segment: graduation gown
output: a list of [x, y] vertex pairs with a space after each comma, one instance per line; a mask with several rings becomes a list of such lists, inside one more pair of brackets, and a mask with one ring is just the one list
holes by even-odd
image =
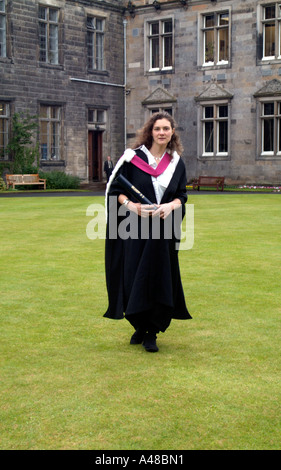
[[[126, 225], [126, 216], [119, 215], [120, 205], [117, 201], [119, 194], [124, 194], [133, 202], [138, 202], [117, 183], [115, 178], [110, 187], [108, 194], [108, 217], [105, 253], [106, 281], [108, 296], [108, 308], [104, 316], [113, 319], [121, 319], [125, 317], [136, 327], [133, 321], [146, 312], [149, 312], [150, 321], [161, 331], [165, 331], [172, 318], [179, 319], [187, 319], [191, 318], [186, 306], [181, 280], [176, 244], [180, 230], [179, 226], [175, 231], [174, 220], [178, 221], [180, 217], [174, 217], [174, 210], [167, 219], [157, 219], [160, 226], [160, 238], [154, 238], [152, 226], [153, 222], [151, 217], [144, 219], [133, 213], [129, 213], [130, 221], [135, 216], [136, 226], [133, 231], [135, 236], [127, 238], [112, 228], [121, 226], [120, 224]], [[171, 179], [160, 202], [166, 203], [178, 198], [182, 204], [182, 218], [185, 213], [185, 204], [187, 200], [186, 187], [187, 182], [184, 162], [180, 158]], [[157, 203], [151, 176], [140, 169], [130, 162], [125, 162], [117, 173], [124, 176], [152, 202]], [[165, 224], [169, 217], [173, 218], [171, 235], [170, 239], [165, 236]], [[145, 232], [146, 236], [142, 237], [141, 226], [142, 221], [151, 225]], [[147, 163], [147, 157], [142, 150], [136, 149], [135, 153]]]

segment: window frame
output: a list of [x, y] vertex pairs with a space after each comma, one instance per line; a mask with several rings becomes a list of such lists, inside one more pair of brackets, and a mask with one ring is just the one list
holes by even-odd
[[[230, 150], [230, 140], [231, 110], [231, 98], [212, 100], [206, 100], [198, 102], [199, 109], [198, 114], [198, 160], [231, 160]], [[209, 122], [213, 124], [213, 150], [210, 152], [206, 151], [206, 141], [205, 143], [206, 131], [205, 124]], [[219, 135], [220, 123], [227, 122], [227, 151], [220, 151], [220, 137]], [[208, 118], [204, 115], [204, 110], [208, 107], [213, 107], [214, 112], [212, 117]], [[227, 107], [227, 116], [218, 116], [218, 109], [223, 106]]]
[[[39, 49], [39, 64], [46, 64], [56, 66], [60, 64], [60, 9], [49, 5], [38, 4], [38, 27]], [[52, 60], [52, 56], [53, 52], [52, 46], [51, 27], [55, 27], [54, 31], [56, 31], [55, 44], [55, 60]], [[50, 18], [50, 11], [56, 11], [57, 15], [56, 21]], [[40, 13], [41, 9], [44, 9], [46, 13], [45, 18], [40, 18]], [[44, 34], [41, 34], [41, 26], [45, 24], [45, 29]], [[44, 38], [45, 48], [41, 47], [41, 38]], [[43, 54], [46, 56], [43, 59]]]
[[[99, 107], [89, 106], [87, 108], [87, 118], [88, 128], [98, 129], [105, 130], [106, 128], [108, 118], [107, 113], [107, 108], [103, 107]], [[93, 119], [90, 119], [90, 113], [92, 113]], [[102, 116], [102, 119], [99, 118]]]
[[[62, 122], [63, 112], [63, 108], [60, 104], [56, 104], [40, 103], [39, 108], [39, 137], [40, 159], [41, 162], [57, 162], [63, 160], [63, 140], [62, 135], [63, 127]], [[55, 135], [57, 139], [55, 147], [59, 152], [59, 156], [52, 157], [52, 140]], [[47, 108], [47, 117], [41, 116], [41, 111], [43, 107]], [[41, 146], [47, 144], [46, 151], [46, 158], [43, 158], [42, 147]], [[47, 132], [44, 134], [42, 132], [42, 123], [46, 123]], [[58, 115], [52, 118], [52, 109], [58, 111]], [[47, 142], [42, 143], [42, 139], [43, 135], [47, 136]], [[52, 129], [54, 125], [59, 129], [55, 134]]]
[[[146, 26], [146, 38], [147, 44], [146, 48], [147, 54], [147, 64], [146, 68], [149, 73], [158, 72], [170, 72], [174, 70], [174, 39], [175, 37], [174, 18], [171, 16], [159, 19], [155, 19], [147, 21]], [[158, 66], [153, 67], [153, 58], [152, 53], [153, 43], [158, 37], [158, 55], [157, 60]], [[170, 39], [170, 59], [171, 65], [166, 65], [165, 60], [166, 52], [168, 47], [167, 44], [167, 39]], [[158, 25], [158, 34], [152, 34], [152, 25]], [[165, 31], [165, 24], [171, 23], [171, 31]]]
[[[228, 107], [227, 101], [225, 102], [215, 103], [201, 104], [202, 108], [202, 115], [201, 119], [202, 123], [202, 157], [228, 157], [229, 151], [229, 131], [228, 127], [229, 121], [229, 109], [227, 116], [223, 117], [219, 116], [219, 107]], [[227, 151], [221, 151], [219, 150], [221, 142], [220, 141], [220, 123], [227, 123]], [[211, 152], [206, 151], [206, 123], [212, 123], [213, 125], [212, 139], [213, 143], [213, 151]], [[213, 117], [205, 117], [204, 112], [208, 107], [213, 109]]]
[[[277, 2], [273, 2], [267, 5], [261, 5], [261, 20], [262, 42], [262, 61], [272, 61], [281, 59], [281, 1]], [[266, 25], [270, 25], [270, 24], [274, 25], [274, 41], [271, 42], [275, 44], [275, 53], [270, 55], [266, 55], [266, 35], [265, 33], [266, 29]], [[265, 18], [266, 14], [266, 9], [271, 7], [275, 7], [274, 17], [269, 18]], [[277, 14], [279, 9], [279, 15]]]
[[[87, 67], [88, 71], [99, 71], [97, 72], [105, 71], [105, 18], [100, 16], [87, 14], [86, 21], [86, 47], [87, 51], [86, 55], [87, 61]], [[101, 22], [102, 29], [97, 29], [97, 21]], [[89, 26], [89, 20], [92, 20], [94, 22], [93, 26]], [[101, 57], [98, 56], [98, 49], [101, 48]], [[97, 44], [100, 40], [102, 44]], [[91, 53], [89, 53], [89, 48], [91, 48]], [[91, 42], [90, 44], [89, 37], [91, 37]]]
[[[220, 8], [222, 9], [214, 10], [202, 13], [198, 13], [199, 17], [198, 26], [199, 29], [198, 34], [199, 39], [198, 58], [198, 65], [202, 67], [202, 69], [217, 68], [225, 68], [231, 66], [231, 8]], [[227, 31], [228, 45], [228, 56], [227, 60], [220, 60], [220, 44], [222, 40], [220, 37], [222, 31]], [[206, 61], [206, 38], [207, 32], [213, 32], [213, 60]], [[211, 26], [206, 26], [206, 18], [214, 15], [214, 24]], [[228, 24], [220, 24], [220, 21], [223, 15], [228, 15]]]
[[[257, 114], [258, 118], [258, 153], [257, 158], [264, 160], [281, 160], [281, 97], [277, 97], [271, 96], [258, 99], [258, 110]], [[265, 122], [270, 120], [273, 122], [273, 129], [272, 150], [265, 150]], [[264, 109], [266, 104], [273, 104], [273, 114], [265, 114]]]

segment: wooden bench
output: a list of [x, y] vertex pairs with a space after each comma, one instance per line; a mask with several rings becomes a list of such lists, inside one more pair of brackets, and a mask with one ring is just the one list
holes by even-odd
[[6, 181], [8, 189], [11, 185], [12, 186], [14, 190], [17, 185], [37, 185], [44, 186], [44, 190], [46, 190], [46, 179], [43, 179], [39, 178], [39, 174], [22, 174], [24, 175], [16, 174], [7, 174], [6, 177]]
[[224, 177], [203, 176], [199, 176], [199, 178], [194, 180], [193, 185], [193, 190], [197, 189], [199, 192], [200, 187], [216, 187], [217, 192], [221, 187], [221, 191], [223, 191], [224, 187]]

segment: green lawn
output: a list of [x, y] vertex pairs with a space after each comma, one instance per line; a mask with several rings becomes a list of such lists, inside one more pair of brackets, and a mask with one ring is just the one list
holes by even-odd
[[281, 218], [281, 195], [211, 194], [189, 196], [189, 203], [195, 207], [195, 243], [191, 250], [180, 252], [182, 278], [188, 306], [193, 317], [190, 321], [173, 321], [166, 333], [158, 335], [159, 354], [146, 353], [142, 346], [132, 346], [128, 343], [133, 330], [126, 321], [114, 321], [102, 318], [107, 306], [104, 269], [104, 240], [89, 240], [86, 235], [86, 226], [92, 218], [86, 216], [87, 207], [93, 202], [103, 204], [103, 198], [77, 197], [0, 198], [1, 256], [0, 293], [1, 321], [0, 448], [6, 449], [182, 450], [191, 449], [280, 449], [281, 424], [280, 415], [281, 392], [280, 341], [281, 290], [280, 283], [281, 247], [280, 240]]

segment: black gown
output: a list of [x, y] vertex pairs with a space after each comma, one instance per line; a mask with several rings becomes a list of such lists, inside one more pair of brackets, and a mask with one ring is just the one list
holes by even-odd
[[[172, 213], [167, 219], [157, 219], [160, 226], [160, 236], [156, 238], [152, 226], [152, 218], [145, 219], [150, 226], [145, 231], [145, 237], [142, 236], [141, 227], [142, 218], [134, 213], [129, 214], [131, 220], [133, 214], [136, 224], [131, 238], [127, 238], [116, 230], [116, 207], [119, 211], [120, 206], [116, 199], [122, 193], [134, 202], [138, 202], [117, 183], [115, 178], [110, 187], [108, 195], [108, 217], [105, 253], [106, 281], [108, 296], [108, 308], [104, 316], [108, 318], [119, 319], [126, 318], [135, 328], [143, 326], [144, 322], [148, 321], [159, 331], [165, 331], [169, 325], [172, 318], [179, 319], [192, 319], [187, 309], [181, 281], [176, 242], [179, 242], [180, 227], [175, 228], [173, 224], [180, 219]], [[178, 198], [182, 203], [180, 220], [184, 217], [187, 198], [185, 165], [180, 158], [169, 184], [162, 198], [161, 203], [166, 203]], [[131, 163], [125, 162], [121, 167], [117, 175], [121, 173], [125, 177], [152, 202], [157, 203], [151, 176], [141, 170]], [[165, 225], [168, 221], [169, 217], [173, 218], [170, 238], [164, 235]], [[126, 225], [126, 216], [122, 216], [119, 212], [117, 219], [117, 226]], [[148, 159], [143, 151], [137, 149], [135, 153], [147, 163]], [[127, 225], [127, 229], [133, 229]]]

